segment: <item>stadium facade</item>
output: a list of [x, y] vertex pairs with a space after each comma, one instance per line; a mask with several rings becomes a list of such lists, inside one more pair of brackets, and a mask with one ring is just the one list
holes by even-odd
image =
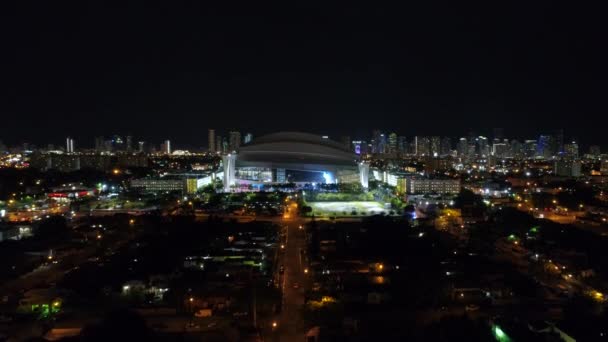
[[224, 191], [230, 191], [234, 186], [291, 183], [349, 183], [360, 182], [363, 187], [367, 189], [368, 183], [369, 165], [359, 160], [357, 155], [353, 153], [347, 146], [320, 136], [306, 133], [292, 132], [280, 132], [260, 137], [248, 144], [240, 147], [238, 151], [225, 155], [223, 161]]

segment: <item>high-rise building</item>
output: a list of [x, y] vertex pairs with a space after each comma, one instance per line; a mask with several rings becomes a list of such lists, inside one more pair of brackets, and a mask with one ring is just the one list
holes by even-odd
[[441, 144], [441, 140], [439, 136], [432, 136], [430, 139], [430, 150], [429, 155], [432, 156], [438, 156], [440, 153]]
[[251, 143], [253, 139], [253, 134], [251, 133], [246, 133], [244, 137], [243, 142], [245, 144]]
[[537, 149], [536, 156], [539, 157], [546, 159], [550, 159], [554, 156], [554, 151], [552, 150], [552, 146], [554, 146], [553, 140], [551, 136], [549, 135], [541, 135], [538, 140], [537, 145]]
[[483, 158], [488, 157], [490, 154], [490, 150], [487, 137], [481, 136], [480, 136], [476, 138], [476, 139], [478, 147], [478, 155]]
[[508, 150], [508, 144], [503, 141], [497, 141], [493, 143], [492, 151], [492, 155], [498, 158], [503, 158], [507, 156]]
[[415, 155], [418, 156], [429, 156], [431, 151], [430, 140], [428, 137], [419, 136], [415, 136], [414, 139], [415, 151]]
[[562, 129], [557, 129], [554, 133], [553, 138], [552, 136], [551, 146], [553, 155], [559, 155], [563, 153], [564, 153], [564, 130]]
[[230, 132], [229, 133], [229, 144], [228, 148], [230, 152], [238, 150], [241, 144], [241, 133], [237, 131], [232, 131]]
[[523, 152], [525, 157], [528, 158], [534, 158], [537, 154], [537, 146], [538, 144], [536, 140], [526, 140], [524, 141]]
[[523, 144], [518, 140], [513, 139], [510, 143], [510, 151], [509, 156], [515, 158], [522, 158], [525, 156], [524, 151]]
[[457, 151], [458, 155], [460, 158], [464, 158], [467, 157], [468, 147], [469, 144], [468, 143], [467, 138], [463, 137], [461, 137], [458, 142], [457, 145]]
[[112, 150], [117, 151], [124, 151], [125, 149], [125, 143], [121, 136], [115, 135], [112, 138]]
[[127, 152], [131, 152], [133, 151], [132, 140], [132, 136], [128, 135], [126, 138], [126, 150]]
[[589, 155], [596, 158], [600, 156], [601, 155], [601, 151], [600, 146], [596, 145], [591, 145], [589, 148]]
[[394, 133], [390, 133], [388, 139], [388, 149], [389, 153], [396, 153], [397, 151], [397, 145], [398, 141], [397, 134], [393, 132]]
[[579, 149], [578, 144], [574, 141], [570, 142], [572, 143], [566, 144], [564, 146], [564, 156], [568, 158], [578, 158], [579, 154]]
[[95, 139], [95, 151], [99, 153], [105, 150], [105, 145], [103, 136], [97, 136]]
[[449, 156], [452, 150], [452, 143], [450, 137], [443, 137], [441, 141], [440, 154], [442, 156]]
[[72, 138], [68, 137], [66, 139], [66, 153], [74, 153], [74, 140]]
[[215, 153], [216, 151], [216, 143], [215, 130], [213, 129], [209, 129], [208, 132], [208, 151], [211, 153]]
[[171, 154], [171, 145], [170, 140], [165, 140], [163, 144], [161, 145], [161, 149], [162, 153], [167, 154]]
[[217, 135], [216, 138], [216, 146], [215, 151], [219, 153], [223, 153], [222, 138], [220, 135]]
[[138, 144], [138, 153], [144, 153], [145, 142], [143, 141], [139, 141]]
[[371, 152], [373, 153], [377, 153], [378, 148], [377, 145], [378, 144], [381, 132], [379, 130], [375, 129], [372, 131], [371, 142], [371, 148], [372, 146]]

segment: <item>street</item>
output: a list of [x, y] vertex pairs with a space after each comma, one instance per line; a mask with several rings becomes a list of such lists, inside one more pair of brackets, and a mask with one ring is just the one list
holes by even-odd
[[278, 322], [276, 341], [295, 341], [304, 339], [305, 329], [300, 310], [301, 307], [304, 303], [304, 294], [307, 283], [303, 256], [300, 251], [304, 251], [306, 246], [304, 230], [299, 230], [300, 220], [290, 221], [287, 223], [284, 254], [281, 257], [281, 262], [284, 266], [285, 270], [280, 283], [283, 295], [282, 302], [282, 310]]

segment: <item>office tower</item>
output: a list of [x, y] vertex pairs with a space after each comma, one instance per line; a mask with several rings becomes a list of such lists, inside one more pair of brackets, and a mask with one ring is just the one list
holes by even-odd
[[397, 141], [397, 149], [399, 153], [407, 153], [408, 151], [408, 145], [407, 140], [405, 136], [398, 136]]
[[397, 151], [397, 142], [398, 144], [397, 134], [393, 132], [394, 133], [390, 133], [388, 139], [388, 149], [389, 153], [396, 153]]
[[558, 155], [563, 153], [564, 151], [564, 130], [562, 129], [557, 129], [554, 133], [551, 143], [552, 152], [554, 155]]
[[95, 138], [95, 151], [99, 153], [100, 152], [104, 151], [105, 147], [104, 139], [103, 136], [99, 136]]
[[541, 135], [538, 140], [537, 145], [537, 149], [536, 156], [539, 157], [546, 159], [551, 159], [554, 154], [554, 151], [552, 150], [552, 146], [554, 146], [553, 140], [551, 136], [549, 135]]
[[220, 135], [216, 135], [216, 145], [215, 151], [218, 153], [222, 153], [222, 137]]
[[222, 138], [222, 147], [221, 149], [222, 153], [229, 153], [229, 143], [227, 139], [226, 138]]
[[215, 153], [217, 149], [216, 148], [216, 141], [215, 130], [213, 129], [209, 129], [208, 132], [208, 151], [211, 153]]
[[229, 143], [228, 148], [230, 152], [238, 150], [240, 146], [241, 142], [241, 133], [237, 131], [233, 131], [229, 132]]
[[494, 142], [492, 148], [492, 155], [498, 158], [503, 158], [507, 156], [508, 150], [508, 144], [503, 141], [499, 141]]
[[112, 142], [113, 148], [111, 148], [115, 151], [122, 151], [124, 150], [125, 144], [123, 138], [117, 135], [114, 135], [112, 138]]
[[594, 157], [599, 157], [601, 154], [600, 146], [596, 145], [591, 145], [589, 148], [589, 154]]
[[468, 148], [468, 143], [467, 138], [463, 137], [461, 137], [458, 142], [457, 145], [457, 152], [459, 157], [463, 158], [467, 156]]
[[380, 139], [380, 134], [382, 133], [378, 130], [376, 129], [372, 131], [371, 143], [372, 147], [372, 153], [377, 153], [378, 149], [378, 147], [377, 146]]
[[478, 155], [483, 158], [488, 157], [490, 153], [489, 154], [490, 149], [489, 148], [488, 140], [487, 138], [483, 136], [479, 136], [476, 140], [477, 140], [478, 150]]
[[440, 154], [442, 156], [447, 156], [451, 153], [452, 149], [452, 145], [451, 140], [449, 137], [443, 137], [441, 141]]
[[113, 150], [113, 145], [112, 140], [108, 140], [104, 141], [104, 151], [108, 152], [112, 152]]
[[251, 133], [246, 133], [246, 135], [245, 135], [243, 140], [244, 144], [248, 144], [248, 143], [252, 142], [253, 138], [253, 134]]
[[510, 143], [510, 156], [514, 158], [522, 158], [525, 156], [524, 151], [523, 145], [520, 141], [513, 139]]
[[171, 145], [170, 140], [165, 140], [163, 144], [161, 145], [161, 149], [162, 153], [167, 154], [171, 154]]
[[430, 139], [430, 148], [429, 155], [434, 156], [438, 156], [440, 153], [441, 144], [441, 140], [439, 136], [432, 136]]
[[128, 135], [126, 138], [126, 150], [127, 152], [131, 152], [133, 151], [132, 144], [132, 136]]
[[139, 141], [138, 144], [138, 153], [143, 153], [144, 151], [144, 143], [145, 145], [144, 141]]
[[568, 158], [578, 158], [579, 154], [579, 149], [578, 144], [574, 141], [570, 142], [572, 143], [566, 144], [564, 146], [564, 156]]
[[429, 156], [431, 151], [430, 140], [428, 137], [416, 136], [414, 138], [415, 151], [414, 154], [418, 156]]
[[537, 144], [538, 144], [536, 140], [525, 140], [523, 148], [525, 158], [534, 158], [537, 154]]
[[66, 153], [74, 153], [74, 140], [72, 138], [68, 137], [67, 136], [66, 143]]

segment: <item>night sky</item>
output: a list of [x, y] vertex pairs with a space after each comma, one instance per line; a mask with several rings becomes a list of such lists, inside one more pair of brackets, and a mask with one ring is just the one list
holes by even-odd
[[416, 5], [375, 7], [365, 5], [286, 1], [269, 5], [259, 2], [198, 1], [191, 3], [165, 1], [163, 6], [123, 1], [118, 6], [85, 1], [41, 1], [37, 3], [14, 1], [24, 7], [0, 9], [2, 37], [0, 56], [0, 140], [10, 144], [24, 141], [62, 144], [66, 135], [75, 137], [79, 146], [92, 146], [96, 135], [127, 134], [156, 143], [169, 137], [177, 144], [206, 146], [207, 129], [250, 131], [257, 135], [283, 129], [366, 138], [374, 127], [407, 135], [466, 135], [470, 130], [491, 136], [493, 127], [504, 127], [505, 136], [526, 137], [564, 128], [567, 136], [606, 146], [605, 125], [599, 125], [606, 114], [607, 68], [608, 58], [604, 12], [577, 2], [529, 1], [520, 3], [489, 1], [465, 4], [459, 1], [443, 4], [415, 1]]

